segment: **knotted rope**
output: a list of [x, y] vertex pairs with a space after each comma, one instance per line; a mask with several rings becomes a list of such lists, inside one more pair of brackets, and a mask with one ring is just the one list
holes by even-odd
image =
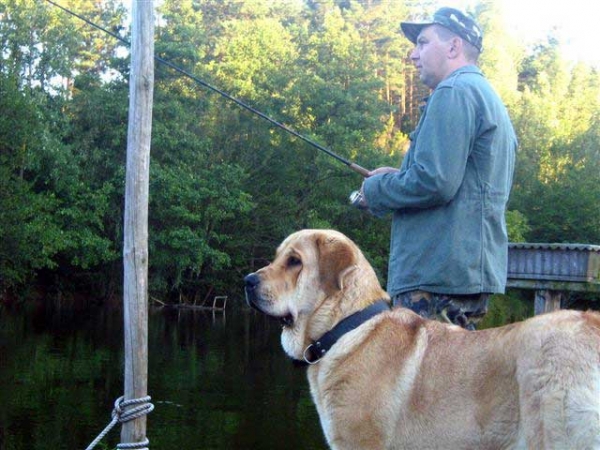
[[[149, 403], [152, 397], [148, 396], [137, 399], [124, 400], [123, 395], [115, 401], [113, 410], [111, 414], [112, 420], [85, 450], [92, 450], [108, 433], [117, 423], [124, 423], [130, 421], [148, 414], [154, 409], [154, 405]], [[135, 443], [121, 443], [117, 445], [117, 449], [133, 449], [148, 450], [149, 441], [146, 437], [144, 441]], [[140, 405], [129, 409], [125, 409], [133, 405]]]

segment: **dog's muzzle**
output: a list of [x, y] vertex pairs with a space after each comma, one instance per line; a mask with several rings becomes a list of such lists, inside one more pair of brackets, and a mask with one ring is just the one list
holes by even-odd
[[293, 316], [290, 314], [282, 317], [274, 316], [265, 311], [259, 306], [260, 298], [257, 291], [261, 281], [259, 276], [255, 273], [251, 273], [244, 277], [245, 289], [245, 296], [247, 304], [251, 307], [262, 313], [279, 319], [282, 325], [288, 327], [293, 325], [294, 321]]

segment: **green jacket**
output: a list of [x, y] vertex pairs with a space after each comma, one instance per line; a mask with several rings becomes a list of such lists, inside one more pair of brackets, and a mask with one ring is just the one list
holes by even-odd
[[364, 180], [363, 191], [371, 212], [378, 216], [393, 212], [392, 231], [387, 289], [390, 295], [416, 290], [450, 294], [501, 293], [505, 290], [507, 271], [507, 238], [505, 211], [512, 183], [517, 139], [505, 106], [476, 66], [466, 66], [456, 71], [438, 85], [429, 98], [416, 128], [410, 136], [411, 144], [398, 173], [377, 175]]

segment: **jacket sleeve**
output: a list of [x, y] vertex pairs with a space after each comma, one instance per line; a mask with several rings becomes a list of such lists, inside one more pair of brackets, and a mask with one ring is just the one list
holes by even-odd
[[450, 86], [436, 89], [430, 98], [410, 149], [405, 158], [409, 158], [399, 172], [373, 176], [364, 180], [363, 191], [371, 212], [378, 217], [389, 212], [415, 208], [419, 209], [435, 207], [449, 202], [453, 199], [461, 185], [465, 172], [466, 163], [475, 141], [477, 128], [477, 113], [474, 102], [470, 100], [463, 90]]

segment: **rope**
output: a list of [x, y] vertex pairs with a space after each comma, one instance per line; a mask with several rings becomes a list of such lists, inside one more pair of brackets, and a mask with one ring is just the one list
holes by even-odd
[[[113, 410], [111, 414], [112, 420], [85, 450], [92, 450], [108, 433], [117, 423], [124, 423], [138, 418], [148, 414], [154, 409], [154, 405], [150, 403], [151, 397], [148, 396], [137, 399], [124, 400], [123, 395], [115, 401]], [[149, 441], [146, 437], [144, 441], [136, 443], [122, 443], [117, 445], [117, 449], [135, 449], [148, 450]], [[133, 405], [141, 405], [126, 410], [124, 409]]]

